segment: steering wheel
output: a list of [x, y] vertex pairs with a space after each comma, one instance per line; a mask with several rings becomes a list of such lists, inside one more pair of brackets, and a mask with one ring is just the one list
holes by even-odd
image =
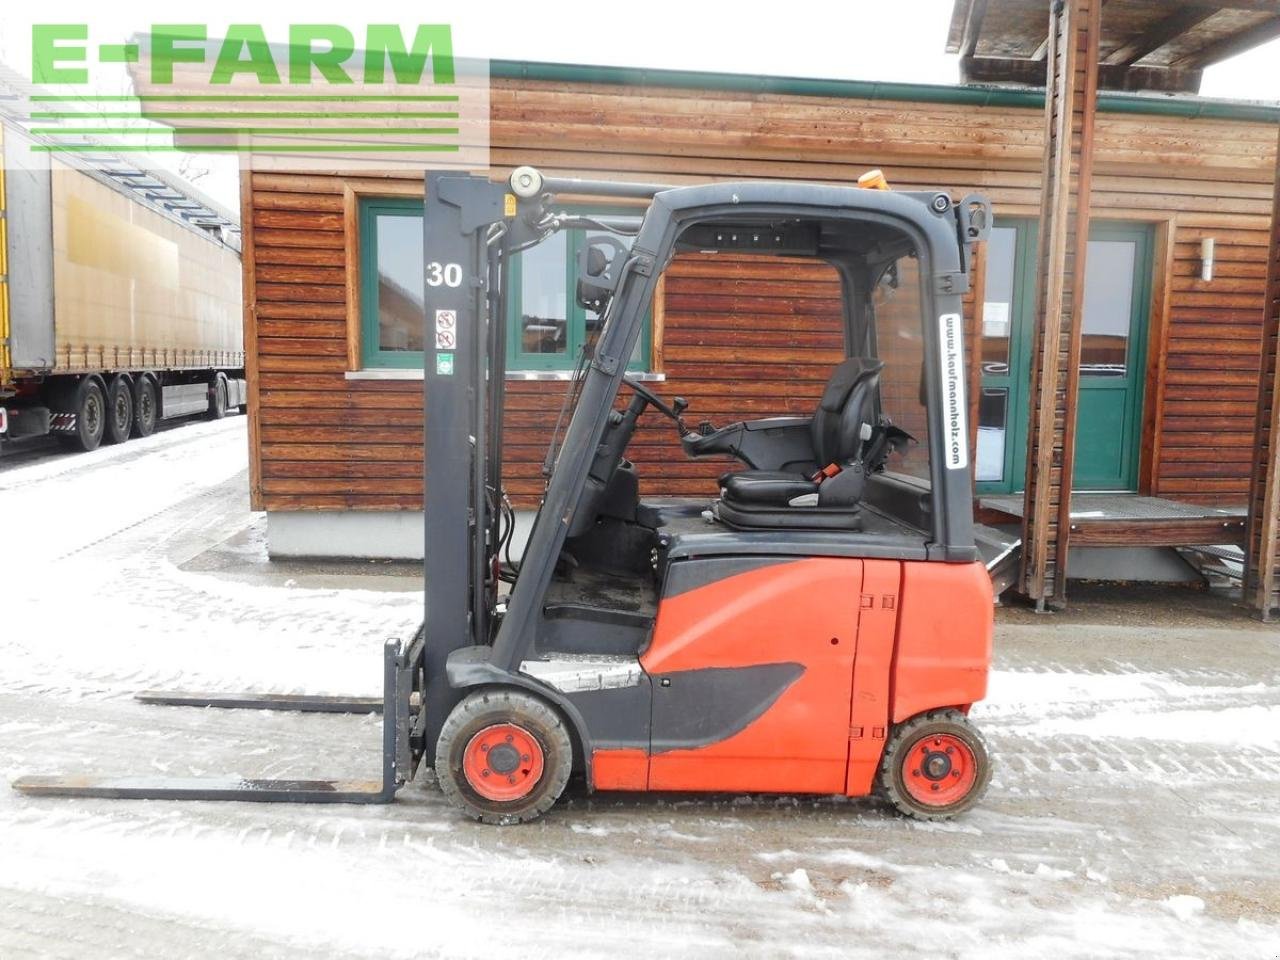
[[638, 395], [678, 425], [683, 427], [679, 413], [671, 406], [646, 386], [629, 376], [624, 376], [622, 382]]

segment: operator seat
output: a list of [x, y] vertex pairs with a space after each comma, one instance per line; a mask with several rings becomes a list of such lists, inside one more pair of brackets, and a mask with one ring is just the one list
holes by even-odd
[[834, 368], [809, 426], [817, 474], [830, 464], [841, 468], [840, 472], [821, 481], [800, 472], [748, 470], [729, 473], [720, 478], [721, 497], [712, 507], [714, 515], [734, 526], [775, 528], [796, 527], [852, 529], [859, 528], [858, 508], [862, 487], [862, 455], [876, 423], [875, 400], [883, 361], [874, 358], [850, 357]]

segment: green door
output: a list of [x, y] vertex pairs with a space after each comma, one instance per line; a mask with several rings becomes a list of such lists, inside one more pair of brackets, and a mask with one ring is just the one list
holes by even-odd
[[1149, 228], [1099, 223], [1091, 229], [1087, 255], [1073, 488], [1136, 491], [1141, 438], [1142, 401], [1145, 382], [1146, 335], [1150, 301], [1151, 249]]
[[[1151, 292], [1151, 230], [1146, 226], [1095, 222], [1091, 229], [1086, 273], [1079, 404], [1073, 489], [1135, 491], [1141, 440], [1142, 395], [1145, 383], [1146, 334]], [[1031, 353], [1033, 345], [1036, 223], [1029, 220], [998, 220], [988, 246], [986, 296], [982, 327], [982, 375], [976, 467], [979, 492], [1020, 492], [1025, 480]]]

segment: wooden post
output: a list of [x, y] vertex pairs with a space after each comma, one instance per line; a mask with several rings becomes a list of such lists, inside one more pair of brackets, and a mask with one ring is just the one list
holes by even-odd
[[1256, 431], [1248, 510], [1248, 532], [1246, 542], [1245, 600], [1263, 620], [1270, 620], [1274, 609], [1280, 604], [1277, 575], [1280, 565], [1280, 148], [1278, 144], [1277, 163], [1269, 253]]
[[1024, 503], [1021, 586], [1041, 610], [1048, 603], [1064, 605], [1069, 524], [1071, 477], [1075, 439], [1084, 276], [1089, 222], [1094, 121], [1096, 110], [1101, 0], [1054, 0], [1050, 14], [1046, 100], [1046, 124], [1035, 308], [1035, 342], [1032, 360], [1027, 464]]

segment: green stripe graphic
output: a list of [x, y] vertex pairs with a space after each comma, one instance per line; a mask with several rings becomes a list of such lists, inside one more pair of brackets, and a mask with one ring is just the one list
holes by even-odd
[[132, 144], [101, 146], [90, 144], [32, 144], [31, 150], [37, 152], [166, 152], [202, 153], [207, 152], [251, 152], [266, 153], [289, 152], [457, 152], [461, 148], [456, 144], [371, 144], [335, 145], [331, 144], [239, 145], [216, 144], [187, 146]]
[[96, 95], [88, 96], [34, 95], [28, 98], [34, 102], [240, 102], [248, 101], [291, 102], [319, 101], [328, 102], [458, 102], [458, 95], [285, 95], [268, 94], [212, 95]]
[[351, 118], [458, 119], [457, 112], [399, 112], [377, 111], [295, 112], [189, 111], [141, 113], [101, 112], [70, 112], [32, 111], [29, 119], [53, 120], [63, 119], [91, 121], [101, 119], [133, 119], [146, 120], [162, 118], [171, 119], [191, 118], [208, 119], [336, 119]]
[[275, 134], [313, 135], [341, 133], [354, 134], [365, 133], [387, 135], [402, 133], [412, 135], [450, 135], [459, 133], [460, 129], [456, 127], [336, 127], [314, 126], [310, 127], [243, 127], [157, 128], [151, 129], [99, 127], [53, 128], [33, 128], [29, 131], [34, 134], [59, 136], [64, 135], [164, 135]]

